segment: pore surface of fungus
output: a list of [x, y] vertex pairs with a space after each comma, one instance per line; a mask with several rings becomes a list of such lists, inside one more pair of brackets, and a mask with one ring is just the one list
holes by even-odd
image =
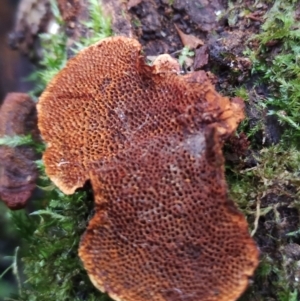
[[122, 36], [106, 39], [84, 50], [68, 62], [67, 66], [54, 78], [38, 102], [39, 129], [48, 146], [44, 156], [46, 171], [49, 176], [63, 192], [70, 194], [90, 179], [95, 197], [95, 214], [82, 238], [79, 254], [94, 285], [117, 300], [124, 301], [227, 301], [236, 300], [244, 290], [257, 264], [257, 248], [248, 234], [246, 221], [228, 198], [223, 166], [222, 141], [235, 130], [238, 124], [243, 118], [243, 105], [240, 99], [231, 100], [218, 94], [202, 71], [182, 76], [178, 75], [178, 67], [172, 58], [165, 55], [155, 61], [153, 66], [147, 66], [140, 53], [141, 47], [137, 41]]
[[[38, 158], [35, 152], [31, 147], [25, 145], [23, 146], [12, 147], [1, 145], [0, 150], [0, 197], [7, 205], [10, 209], [19, 209], [25, 206], [26, 202], [31, 195], [35, 187], [35, 182], [37, 178], [37, 169], [34, 161]], [[20, 93], [9, 93], [2, 104], [0, 111], [0, 137], [7, 136], [12, 137], [16, 135], [25, 135], [30, 134], [36, 139], [38, 135], [37, 125], [36, 110], [35, 104], [31, 98], [26, 94]]]

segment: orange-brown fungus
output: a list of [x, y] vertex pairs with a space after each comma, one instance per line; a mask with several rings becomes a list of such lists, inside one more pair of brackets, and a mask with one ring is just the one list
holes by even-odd
[[[19, 209], [25, 206], [26, 202], [30, 197], [35, 187], [35, 182], [38, 176], [35, 161], [37, 158], [35, 151], [29, 146], [20, 146], [16, 147], [0, 146], [0, 199], [6, 203], [9, 208], [14, 209]], [[37, 128], [36, 111], [35, 103], [33, 101], [27, 94], [19, 93], [9, 93], [3, 103], [0, 110], [0, 137], [31, 134], [36, 138], [38, 134]]]
[[95, 195], [95, 213], [81, 241], [79, 254], [90, 277], [95, 286], [117, 300], [127, 301], [235, 301], [244, 290], [257, 264], [258, 253], [255, 244], [249, 236], [245, 219], [228, 198], [223, 166], [222, 141], [232, 133], [243, 118], [243, 105], [240, 99], [231, 100], [218, 94], [202, 71], [183, 76], [178, 75], [178, 67], [173, 59], [165, 55], [155, 61], [152, 67], [145, 65], [140, 44], [135, 40], [123, 37], [115, 37], [106, 39], [86, 49], [70, 60], [65, 68], [55, 77], [41, 97], [38, 105], [39, 127], [48, 147], [44, 155], [46, 172], [63, 192], [70, 194], [90, 179]]

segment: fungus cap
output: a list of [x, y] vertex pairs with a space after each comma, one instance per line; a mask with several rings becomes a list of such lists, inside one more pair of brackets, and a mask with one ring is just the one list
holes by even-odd
[[[30, 197], [35, 187], [36, 187], [35, 182], [38, 176], [35, 161], [37, 158], [35, 151], [29, 146], [24, 145], [22, 146], [12, 147], [1, 145], [0, 148], [0, 199], [2, 199], [10, 209], [18, 209], [23, 208]], [[0, 109], [0, 137], [6, 136], [25, 135], [30, 134], [36, 139], [38, 135], [37, 125], [36, 110], [35, 104], [31, 98], [26, 94], [22, 93], [9, 93], [6, 97]]]
[[89, 224], [88, 228], [81, 241], [79, 254], [92, 281], [97, 288], [108, 293], [115, 300], [146, 301], [225, 301], [236, 300], [244, 290], [257, 264], [257, 248], [248, 233], [248, 225], [243, 216], [235, 207], [232, 201], [227, 198], [226, 184], [223, 172], [223, 160], [217, 130], [207, 128], [204, 132], [187, 135], [181, 142], [176, 136], [170, 137], [150, 138], [135, 144], [111, 158], [94, 163], [91, 180], [95, 192], [96, 212]]
[[195, 301], [232, 301], [237, 299], [244, 290], [257, 264], [258, 253], [255, 244], [248, 234], [246, 221], [228, 198], [223, 166], [222, 141], [234, 131], [243, 117], [243, 102], [239, 99], [230, 100], [218, 94], [203, 71], [182, 76], [178, 75], [176, 62], [167, 55], [157, 59], [151, 67], [146, 65], [141, 54], [141, 45], [135, 40], [123, 37], [106, 38], [84, 50], [68, 62], [66, 66], [50, 83], [38, 102], [39, 129], [48, 146], [44, 158], [46, 173], [64, 193], [70, 194], [90, 179], [95, 197], [95, 214], [82, 238], [79, 254], [94, 285], [119, 301]]
[[[81, 51], [77, 56], [69, 60], [65, 68], [56, 75], [42, 95], [37, 105], [38, 113], [38, 125], [43, 138], [48, 146], [44, 156], [46, 172], [54, 183], [66, 194], [72, 194], [77, 188], [82, 187], [89, 178], [89, 164], [102, 158], [116, 153], [127, 146], [133, 138], [143, 137], [147, 135], [154, 136], [175, 131], [185, 123], [189, 130], [193, 131], [205, 124], [219, 124], [218, 129], [224, 136], [229, 135], [234, 131], [243, 114], [241, 104], [238, 109], [241, 116], [236, 117], [236, 113], [232, 108], [232, 104], [228, 98], [220, 96], [215, 90], [203, 72], [199, 72], [195, 75], [179, 76], [174, 71], [174, 61], [170, 63], [169, 68], [166, 59], [163, 67], [155, 65], [151, 67], [146, 65], [140, 53], [142, 47], [136, 40], [123, 37], [115, 37], [106, 39]], [[162, 72], [158, 70], [172, 70], [169, 72]]]

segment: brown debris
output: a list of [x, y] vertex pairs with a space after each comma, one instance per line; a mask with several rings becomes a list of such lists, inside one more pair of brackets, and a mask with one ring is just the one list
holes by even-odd
[[237, 135], [233, 134], [229, 137], [227, 142], [228, 142], [226, 146], [225, 157], [228, 162], [232, 162], [235, 164], [241, 163], [240, 162], [239, 158], [242, 157], [244, 158], [249, 150], [250, 143], [245, 133], [243, 132]]
[[143, 1], [141, 0], [129, 0], [127, 4], [127, 9], [129, 10], [134, 7], [141, 3]]
[[76, 45], [83, 37], [87, 37], [89, 34], [89, 30], [85, 24], [90, 18], [88, 9], [89, 5], [88, 0], [57, 0], [59, 9], [63, 19], [65, 23], [64, 26], [66, 27], [67, 41], [66, 45], [68, 58], [72, 57], [74, 55], [74, 51], [77, 47]]
[[12, 47], [20, 50], [22, 53], [31, 55], [32, 50], [34, 46], [35, 41], [39, 33], [45, 32], [49, 22], [52, 16], [49, 0], [21, 0], [16, 15], [16, 19], [14, 28], [12, 32], [9, 37], [9, 42]]
[[224, 7], [221, 3], [225, 1], [215, 0], [184, 0], [185, 1], [179, 0], [174, 0], [173, 6], [176, 10], [183, 11], [188, 15], [192, 22], [194, 22], [200, 30], [208, 33], [214, 31], [218, 26], [217, 13], [223, 11]]
[[166, 55], [151, 67], [146, 65], [141, 54], [141, 45], [135, 40], [122, 37], [106, 38], [81, 52], [67, 63], [66, 67], [54, 78], [40, 98], [38, 105], [39, 129], [48, 146], [44, 156], [46, 172], [55, 184], [66, 194], [70, 194], [90, 179], [95, 196], [95, 213], [81, 242], [79, 254], [92, 281], [97, 288], [106, 292], [117, 301], [167, 301], [171, 300], [232, 301], [237, 299], [245, 289], [256, 266], [258, 253], [255, 244], [249, 236], [245, 219], [228, 198], [223, 166], [222, 141], [234, 131], [243, 117], [243, 103], [238, 99], [231, 100], [218, 94], [203, 71], [182, 76], [178, 75], [173, 59]]
[[117, 35], [129, 37], [133, 37], [132, 26], [131, 27], [130, 17], [128, 13], [128, 9], [126, 3], [126, 1], [120, 0], [101, 0], [101, 5], [103, 9], [104, 14], [110, 18], [111, 20], [111, 28], [115, 35]]
[[174, 25], [177, 31], [184, 46], [187, 47], [191, 49], [196, 49], [199, 47], [204, 45], [204, 42], [200, 39], [190, 34], [188, 35], [186, 34], [182, 31], [179, 28], [175, 23]]
[[[58, 5], [63, 18], [66, 23], [67, 27], [66, 31], [68, 36], [67, 48], [72, 49], [77, 42], [79, 42], [82, 37], [87, 37], [89, 34], [89, 30], [84, 23], [85, 23], [89, 20], [90, 16], [88, 6], [89, 8], [90, 4], [88, 0], [58, 0]], [[132, 37], [132, 30], [130, 20], [128, 13], [127, 7], [125, 2], [121, 0], [99, 0], [99, 5], [103, 11], [105, 17], [109, 18], [111, 22], [111, 26], [112, 30], [115, 34], [125, 36]]]
[[154, 68], [152, 72], [154, 73], [152, 74], [167, 73], [180, 73], [180, 66], [177, 60], [173, 58], [169, 55], [168, 54], [164, 54], [156, 57], [156, 58], [153, 62], [153, 66]]
[[200, 69], [204, 66], [207, 65], [209, 56], [208, 52], [208, 47], [207, 45], [203, 45], [203, 46], [195, 50], [195, 56], [194, 63], [193, 67], [195, 71], [196, 70]]
[[[0, 146], [0, 199], [4, 201], [10, 209], [18, 209], [23, 208], [30, 197], [35, 187], [35, 182], [38, 176], [36, 166], [34, 161], [37, 157], [35, 152], [30, 146], [19, 146], [14, 148], [6, 146]], [[31, 134], [36, 140], [38, 135], [35, 104], [27, 94], [19, 93], [9, 93], [3, 103], [0, 110], [0, 137]]]

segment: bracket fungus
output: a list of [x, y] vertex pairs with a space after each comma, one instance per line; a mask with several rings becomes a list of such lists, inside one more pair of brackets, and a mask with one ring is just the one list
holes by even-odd
[[[18, 209], [23, 208], [30, 197], [36, 185], [35, 183], [38, 176], [36, 165], [34, 161], [37, 159], [37, 155], [34, 150], [34, 149], [29, 146], [25, 145], [14, 147], [4, 145], [0, 145], [0, 197], [7, 205], [11, 209]], [[4, 100], [0, 110], [0, 137], [31, 134], [36, 140], [38, 136], [37, 124], [36, 107], [34, 102], [27, 94], [21, 93], [9, 93]]]
[[245, 289], [258, 263], [258, 250], [249, 234], [246, 220], [227, 196], [222, 149], [223, 140], [231, 134], [243, 118], [243, 103], [238, 97], [231, 101], [217, 93], [203, 71], [180, 76], [178, 64], [168, 55], [158, 58], [152, 66], [147, 66], [141, 53], [141, 45], [135, 40], [123, 37], [115, 37], [105, 39], [89, 47], [70, 60], [65, 67], [50, 83], [40, 98], [38, 105], [38, 125], [47, 146], [44, 156], [46, 172], [55, 184], [66, 194], [71, 194], [90, 179], [95, 197], [95, 214], [81, 240], [79, 255], [94, 285], [118, 301], [235, 301]]

